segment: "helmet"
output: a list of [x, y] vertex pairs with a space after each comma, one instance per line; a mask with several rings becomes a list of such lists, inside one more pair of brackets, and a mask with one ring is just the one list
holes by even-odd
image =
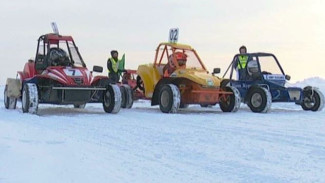
[[177, 60], [186, 60], [187, 59], [187, 55], [184, 53], [180, 52], [176, 52], [174, 53]]
[[185, 65], [187, 59], [187, 55], [185, 53], [179, 52], [175, 52], [174, 54], [170, 55], [169, 59], [168, 59], [170, 66], [174, 68], [175, 67], [176, 67], [173, 62], [173, 57], [175, 57], [177, 62], [178, 62], [178, 65], [181, 66]]
[[50, 60], [52, 61], [52, 65], [62, 65], [64, 61], [68, 60], [69, 59], [67, 54], [66, 51], [60, 48], [51, 48], [49, 55], [50, 53]]
[[174, 53], [179, 66], [184, 66], [186, 63], [187, 59], [187, 55], [184, 53], [180, 52], [176, 52]]
[[259, 71], [258, 64], [256, 60], [252, 60], [248, 62], [247, 66], [247, 70], [249, 74], [249, 75], [253, 75], [258, 73]]

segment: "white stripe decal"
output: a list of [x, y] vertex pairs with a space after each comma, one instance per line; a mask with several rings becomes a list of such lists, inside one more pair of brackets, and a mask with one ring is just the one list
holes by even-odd
[[66, 77], [65, 76], [57, 70], [51, 70], [51, 72], [52, 72], [62, 78], [62, 79]]

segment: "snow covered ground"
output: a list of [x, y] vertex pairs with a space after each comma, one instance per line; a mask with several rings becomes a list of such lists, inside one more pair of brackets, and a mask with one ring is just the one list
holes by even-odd
[[[247, 106], [243, 105], [237, 113], [222, 113], [218, 106], [205, 109], [195, 105], [181, 111], [177, 114], [162, 114], [158, 107], [151, 107], [149, 101], [139, 101], [135, 103], [133, 108], [129, 110], [123, 109], [117, 114], [106, 114], [103, 110], [101, 104], [95, 104], [87, 105], [85, 109], [74, 109], [70, 106], [40, 105], [40, 115], [23, 114], [19, 102], [17, 110], [5, 110], [3, 103], [3, 86], [0, 86], [0, 183], [29, 182], [33, 183], [98, 182], [131, 183], [158, 182], [179, 182], [183, 183], [214, 182], [264, 182], [325, 182], [325, 111], [313, 112], [303, 111], [300, 106], [290, 103], [273, 103], [271, 113], [261, 114], [252, 113]], [[311, 78], [293, 85], [302, 86], [310, 84], [320, 87], [321, 91], [325, 94], [325, 80], [318, 78]]]

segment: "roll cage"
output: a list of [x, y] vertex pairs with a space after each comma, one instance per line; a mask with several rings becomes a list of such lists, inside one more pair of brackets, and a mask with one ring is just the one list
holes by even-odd
[[71, 36], [64, 36], [56, 34], [46, 34], [39, 37], [38, 42], [35, 59], [35, 69], [38, 70], [43, 70], [50, 66], [49, 61], [48, 63], [49, 58], [49, 54], [51, 49], [53, 50], [53, 48], [62, 49], [66, 51], [72, 66], [77, 66], [86, 67], [86, 66], [73, 39]]
[[[269, 57], [273, 58], [276, 64], [281, 72], [282, 75], [285, 75], [284, 71], [275, 55], [270, 53], [263, 53], [259, 52], [257, 53], [238, 54], [237, 53], [234, 57], [223, 76], [225, 78], [228, 73], [230, 69], [230, 74], [229, 79], [233, 79], [233, 76], [238, 64], [241, 64], [237, 62], [239, 61], [238, 57], [241, 56], [246, 56], [248, 57], [247, 61], [247, 65], [251, 61], [255, 60], [257, 61], [258, 69], [258, 73], [261, 78], [262, 78], [263, 73], [269, 73], [266, 71], [262, 71], [261, 68], [261, 62], [260, 62], [262, 57]], [[248, 78], [238, 78], [241, 80], [245, 80]], [[246, 67], [245, 68], [247, 73], [247, 67], [246, 65]]]
[[[183, 44], [171, 43], [160, 43], [157, 48], [156, 51], [154, 63], [154, 66], [158, 66], [165, 65], [167, 62], [168, 64], [168, 58], [176, 52], [181, 52], [190, 56], [190, 57], [192, 61], [197, 67], [194, 67], [201, 69], [206, 70], [206, 68], [202, 61], [196, 52], [191, 46]], [[180, 67], [175, 57], [174, 56], [172, 60], [174, 65], [178, 68]]]

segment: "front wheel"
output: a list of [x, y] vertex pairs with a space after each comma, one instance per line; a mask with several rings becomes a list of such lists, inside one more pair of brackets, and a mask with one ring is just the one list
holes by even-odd
[[253, 87], [249, 92], [247, 96], [247, 104], [251, 110], [252, 111], [258, 113], [265, 113], [269, 111], [271, 107], [272, 99], [271, 93], [266, 89], [262, 87]]
[[103, 93], [103, 105], [104, 111], [108, 113], [112, 113], [114, 114], [119, 112], [121, 107], [121, 94], [120, 90], [118, 86], [114, 84], [109, 84], [107, 88]]
[[180, 92], [177, 86], [173, 84], [167, 84], [163, 85], [159, 93], [159, 104], [160, 110], [164, 113], [176, 113], [178, 110], [180, 106]]
[[36, 84], [32, 83], [28, 83], [23, 86], [22, 100], [22, 107], [23, 113], [28, 113], [37, 114], [38, 108], [38, 90]]
[[323, 109], [324, 105], [324, 97], [322, 93], [316, 88], [310, 87], [305, 87], [303, 91], [304, 95], [303, 101], [302, 101], [301, 105], [304, 110], [319, 111]]
[[228, 92], [232, 92], [234, 94], [229, 95], [229, 94], [222, 97], [220, 99], [219, 105], [222, 111], [225, 112], [236, 112], [240, 108], [241, 100], [240, 93], [237, 88], [231, 86], [227, 86], [223, 88], [225, 89], [224, 90]]
[[16, 109], [16, 107], [17, 99], [12, 97], [9, 97], [8, 94], [8, 87], [6, 84], [4, 92], [4, 104], [6, 109]]

